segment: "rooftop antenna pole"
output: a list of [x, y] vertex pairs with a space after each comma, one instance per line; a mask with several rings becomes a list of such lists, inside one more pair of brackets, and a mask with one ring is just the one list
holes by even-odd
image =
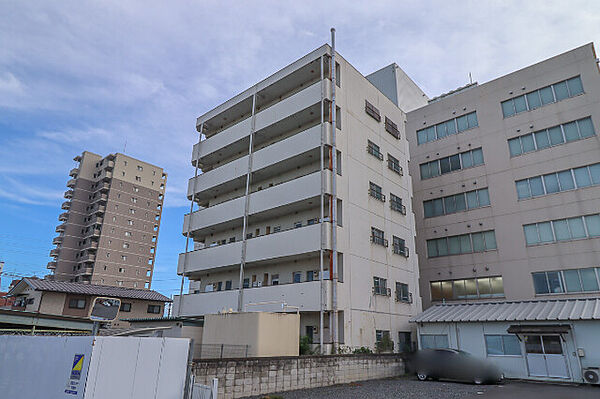
[[124, 154], [126, 151], [127, 141], [127, 137], [125, 137], [125, 140], [123, 152]]
[[469, 72], [469, 79], [471, 85], [473, 83], [472, 76], [471, 72]]

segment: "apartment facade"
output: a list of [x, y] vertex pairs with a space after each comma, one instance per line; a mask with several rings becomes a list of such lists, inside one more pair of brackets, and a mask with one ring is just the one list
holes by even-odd
[[[421, 309], [415, 248], [415, 223], [411, 203], [412, 184], [408, 172], [408, 142], [404, 131], [405, 114], [387, 97], [336, 52], [333, 63], [331, 46], [325, 45], [196, 119], [201, 140], [193, 147], [192, 164], [197, 167], [195, 176], [189, 181], [188, 198], [193, 201], [193, 211], [185, 216], [183, 234], [189, 238], [186, 252], [179, 256], [178, 274], [190, 279], [189, 292], [174, 299], [174, 315], [192, 316], [232, 311], [300, 311], [300, 333], [325, 346], [371, 347], [387, 336], [399, 346], [411, 345], [409, 318]], [[333, 77], [330, 65], [335, 65], [335, 84]]]
[[73, 159], [79, 164], [69, 172], [71, 178], [67, 184], [68, 189], [64, 195], [66, 200], [61, 207], [64, 211], [59, 216], [60, 225], [55, 229], [59, 235], [52, 241], [56, 246], [49, 254], [54, 258], [46, 267], [52, 271], [49, 278], [58, 281], [66, 281], [144, 289], [150, 289], [167, 176], [161, 168], [119, 153], [109, 155], [105, 157], [86, 151]]
[[594, 296], [600, 293], [600, 145], [598, 137], [600, 125], [600, 76], [595, 52], [591, 43], [481, 85], [473, 84], [433, 99], [425, 106], [408, 113], [406, 126], [411, 155], [410, 170], [413, 180], [413, 207], [417, 222], [417, 251], [420, 263], [420, 286], [424, 307], [451, 301], [494, 301], [567, 299]]

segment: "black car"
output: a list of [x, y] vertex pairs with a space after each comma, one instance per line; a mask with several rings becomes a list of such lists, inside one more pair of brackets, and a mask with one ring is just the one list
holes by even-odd
[[478, 358], [464, 351], [452, 349], [426, 349], [416, 352], [410, 362], [411, 369], [416, 373], [418, 379], [422, 381], [429, 379], [445, 379], [476, 383], [474, 384], [495, 383], [503, 382], [504, 376], [498, 367], [489, 361], [484, 359]]

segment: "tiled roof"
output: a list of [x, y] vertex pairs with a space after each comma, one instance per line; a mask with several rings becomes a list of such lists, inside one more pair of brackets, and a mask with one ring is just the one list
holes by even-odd
[[146, 300], [166, 302], [171, 302], [171, 299], [153, 290], [118, 287], [71, 282], [55, 281], [31, 278], [22, 279], [32, 288], [39, 291], [57, 292], [86, 295]]
[[472, 322], [511, 321], [559, 321], [582, 320], [600, 320], [600, 298], [584, 299], [539, 300], [529, 301], [488, 302], [482, 303], [441, 304], [432, 306], [422, 313], [409, 320], [416, 323]]

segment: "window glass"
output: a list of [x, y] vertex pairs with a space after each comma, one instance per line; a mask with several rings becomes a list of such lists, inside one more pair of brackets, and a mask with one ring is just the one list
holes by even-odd
[[509, 117], [515, 114], [513, 101], [512, 100], [509, 100], [502, 102], [501, 105], [504, 117]]
[[552, 233], [551, 223], [549, 222], [545, 222], [537, 224], [540, 238], [540, 242], [550, 242], [554, 241], [553, 232]]
[[498, 248], [497, 247], [495, 232], [493, 231], [487, 231], [483, 233], [484, 237], [485, 245], [486, 250], [490, 250]]
[[561, 340], [560, 336], [552, 335], [543, 335], [542, 338], [544, 349], [544, 354], [556, 354], [563, 355]]
[[551, 194], [549, 193], [554, 193], [560, 191], [558, 182], [558, 178], [556, 174], [549, 174], [543, 176], [546, 193]]
[[478, 198], [477, 191], [466, 192], [467, 207], [470, 209], [476, 208], [479, 206], [478, 202]]
[[431, 295], [431, 299], [434, 300], [441, 300], [442, 298], [441, 287], [441, 283], [439, 282], [431, 282], [430, 285]]
[[530, 151], [535, 151], [535, 146], [532, 133], [527, 135], [521, 137], [521, 139], [523, 153], [532, 152]]
[[431, 177], [430, 172], [429, 163], [423, 163], [425, 164], [421, 164], [420, 167], [421, 179], [427, 179]]
[[473, 150], [472, 149], [473, 163], [474, 166], [479, 165], [484, 163], [483, 157], [483, 153], [481, 148]]
[[459, 154], [457, 154], [450, 157], [450, 162], [452, 172], [453, 171], [462, 169], [461, 168], [460, 158]]
[[547, 130], [543, 130], [535, 133], [535, 138], [537, 149], [542, 149], [546, 148], [550, 146], [550, 143]]
[[447, 214], [456, 213], [455, 200], [454, 196], [449, 196], [444, 198], [444, 202], [445, 212]]
[[551, 145], [555, 145], [560, 144], [564, 142], [564, 140], [560, 126], [556, 126], [556, 127], [549, 128], [548, 131]]
[[520, 199], [528, 198], [532, 196], [531, 195], [529, 188], [529, 183], [527, 179], [525, 179], [516, 182], [516, 187], [519, 200]]
[[574, 141], [579, 139], [579, 135], [576, 122], [572, 122], [564, 124], [563, 123], [563, 128], [565, 135], [566, 140], [567, 142]]
[[435, 128], [436, 127], [432, 126], [426, 129], [427, 137], [427, 141], [434, 141], [436, 138]]
[[492, 296], [496, 296], [496, 297], [500, 296], [504, 296], [503, 286], [503, 282], [502, 277], [490, 277], [491, 290]]
[[549, 285], [550, 293], [562, 293], [563, 289], [560, 274], [559, 272], [547, 272], [547, 276]]
[[545, 272], [540, 272], [542, 273], [533, 273], [533, 279], [535, 291], [536, 294], [544, 294], [549, 293], [549, 290]]
[[437, 138], [442, 138], [446, 136], [446, 125], [445, 123], [441, 123], [435, 126], [436, 130]]
[[566, 81], [564, 81], [553, 85], [554, 87], [554, 91], [556, 96], [556, 100], [559, 101], [569, 97], [569, 93], [567, 87]]
[[485, 335], [486, 346], [486, 350], [488, 355], [503, 355], [504, 353], [502, 345], [502, 337], [499, 335]]
[[567, 83], [569, 90], [571, 96], [574, 96], [578, 94], [583, 93], [583, 89], [581, 80], [579, 76], [576, 77], [568, 80], [567, 79]]
[[577, 217], [575, 218], [571, 218], [567, 219], [572, 238], [574, 239], [581, 238], [585, 238], [586, 234], [582, 217]]
[[561, 191], [570, 190], [575, 188], [575, 186], [572, 175], [570, 170], [566, 170], [568, 171], [563, 171], [558, 173], [558, 177], [560, 185]]
[[521, 148], [520, 138], [519, 137], [508, 140], [510, 154], [512, 158], [513, 157], [519, 155], [522, 153]]
[[453, 285], [451, 281], [444, 281], [441, 283], [442, 289], [442, 294], [444, 298], [451, 299], [453, 296], [453, 290], [452, 292]]
[[444, 256], [448, 255], [448, 247], [447, 240], [444, 238], [442, 238], [437, 240], [437, 244], [438, 252], [439, 256]]
[[466, 209], [466, 204], [464, 192], [459, 194], [455, 195], [455, 203], [456, 211], [462, 211]]
[[542, 182], [542, 178], [538, 176], [539, 177], [534, 177], [529, 179], [530, 191], [531, 189], [531, 195], [534, 197], [544, 195], [544, 188]]
[[527, 110], [527, 107], [524, 94], [523, 95], [513, 99], [516, 113], [518, 113], [523, 112]]
[[537, 335], [528, 335], [524, 337], [526, 352], [527, 353], [535, 353], [539, 354], [543, 353], [541, 341], [541, 336]]
[[585, 221], [589, 237], [595, 237], [600, 236], [600, 215], [587, 215], [589, 216], [585, 216]]
[[491, 289], [490, 282], [489, 278], [485, 277], [487, 278], [478, 278], [477, 280], [477, 284], [480, 298], [481, 297], [490, 297], [491, 295]]
[[443, 205], [443, 201], [440, 197], [440, 199], [437, 199], [433, 200], [433, 207], [434, 215], [436, 216], [443, 215], [444, 213]]
[[575, 181], [577, 185], [577, 187], [581, 188], [582, 187], [586, 187], [592, 184], [588, 169], [588, 167], [580, 167], [582, 168], [578, 168], [574, 169]]
[[553, 95], [551, 86], [549, 86], [539, 90], [542, 103], [544, 105], [555, 102], [554, 101], [554, 97]]
[[440, 164], [440, 169], [442, 174], [449, 173], [451, 170], [450, 162], [450, 158], [448, 157], [446, 157], [439, 160]]
[[502, 335], [503, 339], [504, 353], [506, 355], [521, 355], [520, 341], [519, 340], [515, 335]]
[[563, 240], [569, 240], [572, 238], [571, 237], [566, 220], [556, 220], [558, 221], [553, 221], [553, 225], [555, 234], [556, 236], [556, 240], [560, 241]]
[[448, 237], [448, 251], [449, 255], [455, 255], [460, 253], [460, 240], [459, 236], [455, 236], [451, 237]]
[[483, 252], [485, 249], [483, 234], [484, 233], [474, 233], [472, 234], [473, 252]]
[[432, 161], [434, 162], [430, 162], [430, 173], [431, 177], [439, 176], [440, 174], [440, 170], [438, 161]]
[[454, 294], [454, 298], [457, 299], [462, 299], [466, 298], [465, 285], [465, 281], [463, 280], [456, 280], [453, 282]]
[[527, 245], [533, 245], [538, 243], [539, 241], [539, 237], [537, 227], [534, 223], [529, 225], [525, 225], [524, 228], [524, 232], [526, 240]]
[[471, 151], [460, 154], [463, 168], [468, 168], [473, 166], [473, 160], [471, 152], [469, 152]]
[[592, 165], [588, 167], [590, 168], [589, 169], [593, 185], [594, 184], [600, 184], [600, 163]]
[[417, 132], [418, 144], [422, 144], [427, 142], [427, 134], [425, 130], [420, 130]]
[[438, 255], [436, 240], [428, 240], [427, 243], [427, 247], [428, 257], [437, 257]]
[[464, 116], [459, 117], [456, 119], [459, 133], [460, 132], [466, 130], [468, 127], [468, 123], [466, 115], [462, 115]]
[[567, 293], [568, 292], [581, 292], [582, 290], [581, 281], [580, 283], [578, 270], [565, 270], [563, 273]]
[[539, 92], [537, 90], [535, 91], [527, 94], [527, 100], [529, 107], [530, 111], [531, 110], [535, 109], [541, 106], [541, 101], [539, 96]]
[[472, 128], [478, 126], [478, 122], [476, 114], [476, 112], [473, 112], [467, 115], [467, 116], [469, 128]]
[[424, 207], [424, 217], [432, 217], [436, 214], [434, 214], [433, 201], [426, 201], [423, 203]]
[[472, 251], [470, 236], [468, 234], [459, 236], [460, 238], [460, 249], [461, 253], [471, 253]]
[[599, 291], [598, 281], [595, 272], [594, 268], [586, 268], [584, 269], [579, 269], [580, 273], [581, 279], [583, 286], [583, 291]]
[[580, 135], [583, 139], [584, 138], [590, 137], [594, 135], [594, 130], [591, 118], [587, 117], [589, 118], [582, 119], [578, 121], [577, 122], [579, 129]]

